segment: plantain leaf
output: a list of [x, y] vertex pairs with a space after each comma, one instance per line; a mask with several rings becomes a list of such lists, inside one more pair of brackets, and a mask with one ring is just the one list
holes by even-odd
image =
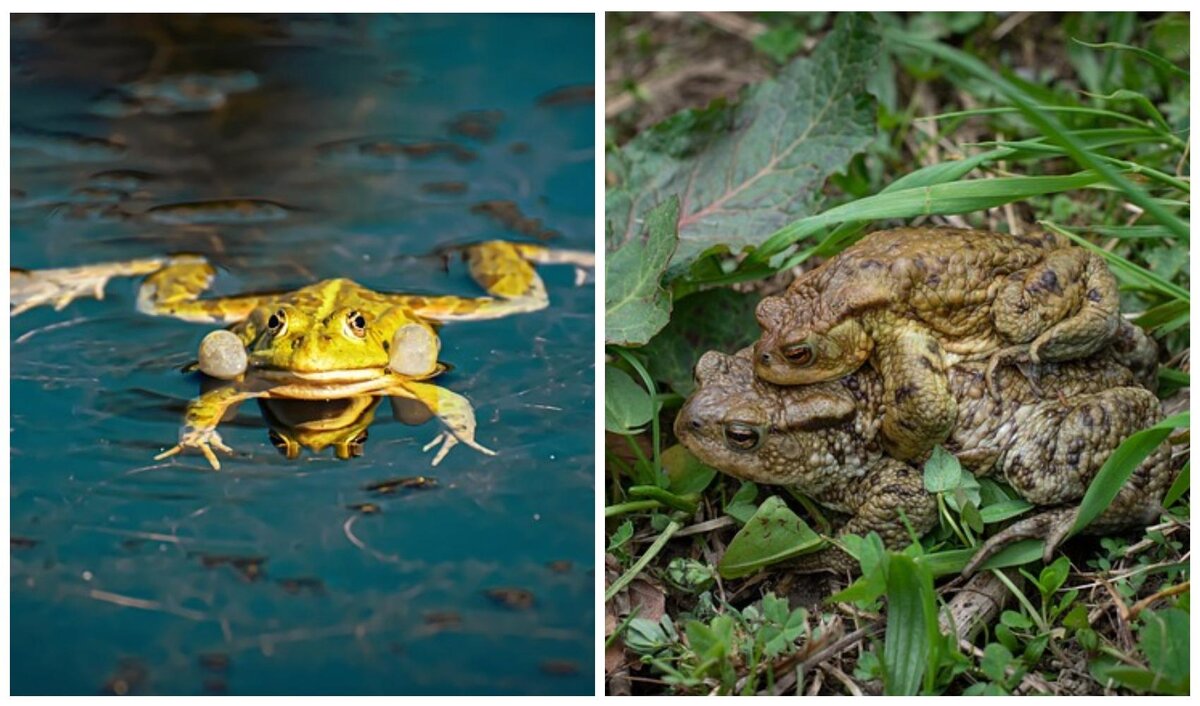
[[[869, 17], [861, 13], [847, 13], [838, 17], [833, 30], [807, 59], [797, 59], [783, 68], [777, 77], [748, 88], [733, 108], [692, 111], [644, 132], [608, 157], [608, 173], [616, 183], [606, 193], [607, 247], [612, 251], [636, 236], [638, 221], [658, 204], [673, 196], [680, 198], [679, 245], [669, 272], [672, 277], [680, 274], [711, 247], [727, 248], [735, 252], [757, 244], [780, 227], [814, 211], [827, 177], [845, 168], [853, 157], [867, 147], [876, 133], [874, 100], [865, 87], [875, 72], [880, 46]], [[673, 125], [679, 120], [706, 128], [681, 149]]]
[[678, 216], [678, 200], [672, 197], [647, 214], [645, 220], [644, 237], [630, 239], [606, 258], [605, 334], [607, 343], [628, 346], [643, 345], [668, 322], [672, 301], [662, 286], [662, 276], [676, 247], [676, 223]]

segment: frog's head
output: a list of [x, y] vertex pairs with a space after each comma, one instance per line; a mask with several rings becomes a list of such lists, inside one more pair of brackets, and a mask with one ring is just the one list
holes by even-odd
[[873, 342], [860, 322], [855, 317], [845, 317], [826, 327], [820, 299], [796, 294], [789, 294], [784, 296], [766, 297], [757, 306], [756, 315], [763, 332], [754, 349], [755, 372], [764, 380], [783, 385], [799, 385], [834, 380], [855, 371], [867, 361], [873, 349]]
[[247, 321], [243, 335], [251, 369], [286, 371], [300, 376], [329, 375], [335, 377], [343, 371], [354, 377], [361, 371], [382, 371], [388, 366], [391, 338], [396, 328], [383, 318], [351, 306], [312, 311], [285, 303], [273, 308], [261, 308], [253, 312]]
[[674, 426], [675, 434], [685, 446], [704, 463], [741, 479], [770, 484], [792, 483], [809, 468], [827, 464], [832, 442], [822, 431], [842, 427], [855, 418], [856, 410], [853, 398], [838, 383], [786, 388], [764, 383], [756, 378], [750, 348], [734, 356], [713, 352], [706, 353], [697, 364], [694, 372], [697, 388], [681, 409]]

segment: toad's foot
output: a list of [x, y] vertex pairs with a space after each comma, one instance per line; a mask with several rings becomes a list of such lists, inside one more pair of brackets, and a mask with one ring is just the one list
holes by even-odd
[[961, 574], [965, 577], [971, 576], [989, 559], [1009, 544], [1024, 539], [1044, 539], [1043, 562], [1050, 563], [1057, 548], [1068, 536], [1074, 523], [1078, 510], [1075, 506], [1054, 508], [1017, 522], [990, 538], [984, 543], [964, 568]]
[[195, 448], [200, 450], [214, 470], [220, 470], [220, 464], [213, 448], [232, 455], [234, 451], [224, 443], [215, 428], [195, 429], [186, 427], [181, 431], [179, 444], [155, 456], [154, 460], [162, 460], [180, 453], [186, 448]]
[[147, 274], [162, 268], [163, 261], [159, 259], [147, 259], [124, 262], [106, 263], [76, 267], [40, 270], [10, 269], [10, 316], [16, 316], [34, 307], [50, 304], [57, 311], [62, 310], [77, 298], [91, 297], [102, 301], [107, 282], [114, 277]]
[[427, 452], [441, 444], [431, 463], [432, 466], [437, 466], [452, 448], [460, 442], [486, 455], [494, 456], [496, 452], [481, 445], [473, 439], [459, 439], [447, 431], [442, 431], [421, 449]]
[[1040, 372], [1039, 361], [1035, 353], [1028, 344], [1020, 344], [1005, 348], [990, 354], [985, 372], [985, 380], [989, 391], [994, 400], [1001, 400], [1003, 396], [1003, 390], [998, 378], [998, 370], [1003, 367], [1012, 365], [1023, 375], [1033, 391], [1039, 397], [1044, 396], [1040, 387]]

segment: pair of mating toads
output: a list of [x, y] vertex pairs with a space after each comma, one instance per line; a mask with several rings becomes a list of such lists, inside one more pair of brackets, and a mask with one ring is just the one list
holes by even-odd
[[[909, 542], [905, 521], [921, 535], [936, 525], [936, 498], [923, 486], [922, 462], [939, 443], [978, 476], [1000, 476], [1024, 499], [1045, 511], [1014, 524], [985, 543], [966, 568], [968, 575], [1004, 545], [1019, 538], [1044, 537], [1046, 559], [1073, 528], [1078, 502], [1112, 451], [1133, 433], [1160, 421], [1163, 411], [1153, 391], [1158, 353], [1153, 340], [1120, 316], [1117, 282], [1100, 257], [1051, 235], [1019, 236], [950, 228], [904, 228], [874, 233], [796, 280], [783, 295], [764, 298], [756, 311], [763, 333], [757, 344], [734, 355], [707, 352], [694, 368], [697, 387], [675, 421], [679, 440], [704, 462], [736, 477], [761, 483], [792, 485], [828, 508], [851, 515], [844, 533], [877, 532], [890, 549]], [[1153, 522], [1171, 477], [1169, 448], [1160, 447], [1139, 465], [1111, 505], [1088, 528], [1093, 532]], [[854, 569], [858, 563], [836, 548], [814, 557], [804, 568]]]

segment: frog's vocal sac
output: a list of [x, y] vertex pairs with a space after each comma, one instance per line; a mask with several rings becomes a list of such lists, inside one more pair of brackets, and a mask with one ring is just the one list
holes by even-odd
[[199, 348], [198, 367], [204, 374], [219, 381], [189, 403], [177, 445], [156, 457], [162, 459], [190, 447], [200, 450], [214, 469], [221, 468], [214, 449], [231, 453], [216, 429], [228, 410], [246, 400], [334, 400], [363, 397], [390, 397], [419, 402], [446, 427], [423, 450], [438, 448], [432, 462], [436, 466], [458, 442], [491, 456], [494, 452], [475, 441], [475, 416], [471, 404], [462, 396], [429, 382], [446, 368], [438, 360], [440, 345], [437, 327], [446, 322], [490, 319], [539, 310], [549, 305], [547, 291], [534, 266], [541, 264], [568, 264], [580, 268], [594, 268], [594, 255], [590, 252], [549, 249], [539, 245], [492, 241], [454, 248], [466, 260], [469, 273], [488, 295], [479, 297], [432, 296], [377, 292], [348, 279], [329, 279], [290, 292], [201, 299], [217, 272], [201, 255], [184, 255], [32, 271], [12, 269], [10, 278], [11, 316], [46, 303], [60, 310], [82, 295], [103, 298], [105, 284], [113, 277], [145, 275], [137, 300], [141, 313], [226, 326], [207, 335]]

